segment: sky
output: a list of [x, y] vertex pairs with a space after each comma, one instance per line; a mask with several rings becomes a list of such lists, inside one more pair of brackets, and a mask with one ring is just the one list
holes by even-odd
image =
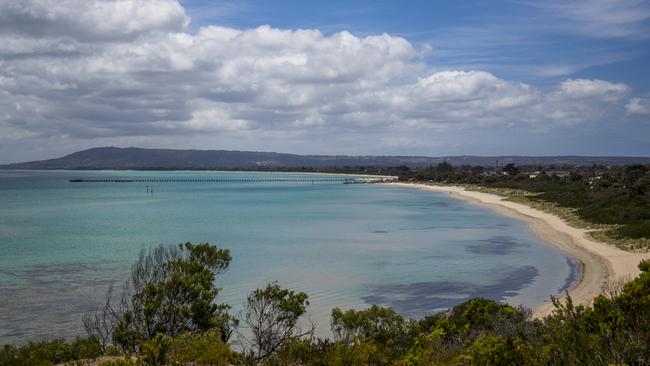
[[650, 1], [629, 0], [545, 1], [512, 0], [508, 1], [330, 1], [69, 0], [0, 0], [0, 164], [57, 157], [87, 148], [102, 146], [270, 151], [305, 154], [390, 155], [615, 155], [650, 156]]

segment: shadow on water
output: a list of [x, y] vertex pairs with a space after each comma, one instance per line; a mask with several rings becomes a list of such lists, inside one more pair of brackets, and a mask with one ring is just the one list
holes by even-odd
[[479, 240], [478, 243], [466, 246], [467, 251], [475, 254], [488, 255], [507, 255], [511, 253], [519, 247], [527, 245], [520, 242], [510, 236], [496, 236], [491, 238]]
[[558, 291], [559, 294], [563, 293], [564, 291], [569, 290], [574, 283], [582, 276], [582, 263], [578, 259], [571, 257], [566, 258], [567, 263], [570, 268], [570, 272], [567, 276], [563, 285]]
[[479, 297], [502, 301], [507, 297], [514, 295], [533, 280], [538, 274], [538, 270], [532, 266], [523, 266], [510, 271], [499, 283], [488, 285], [478, 285], [462, 281], [447, 281], [419, 282], [406, 284], [384, 285], [376, 286], [371, 289], [371, 294], [361, 298], [367, 303], [390, 307], [404, 316], [412, 318], [418, 318], [431, 313], [449, 308], [475, 297]]

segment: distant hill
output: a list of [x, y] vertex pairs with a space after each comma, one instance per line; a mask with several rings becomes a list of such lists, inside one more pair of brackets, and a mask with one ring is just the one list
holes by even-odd
[[500, 166], [510, 162], [520, 165], [557, 165], [603, 165], [650, 164], [650, 157], [606, 157], [560, 156], [535, 157], [523, 156], [495, 156], [491, 157], [469, 156], [426, 157], [420, 156], [352, 156], [302, 155], [268, 152], [230, 151], [224, 150], [183, 150], [101, 147], [81, 151], [56, 159], [1, 165], [0, 169], [139, 169], [147, 170], [156, 169], [244, 169], [267, 168], [298, 168], [302, 167], [317, 168], [352, 166], [373, 166], [377, 167], [400, 166], [419, 167], [433, 165], [445, 161], [455, 165], [471, 165], [494, 166], [498, 160]]

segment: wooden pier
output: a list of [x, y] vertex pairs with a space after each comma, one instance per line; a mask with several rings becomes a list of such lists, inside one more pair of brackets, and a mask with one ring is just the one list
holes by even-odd
[[80, 179], [69, 179], [69, 182], [76, 183], [339, 183], [343, 184], [356, 183], [356, 179], [326, 178], [316, 178], [312, 179], [296, 178], [261, 179], [223, 179], [217, 178], [213, 179], [209, 178], [199, 178], [195, 179], [187, 178], [172, 178], [168, 179], [148, 178], [121, 178], [117, 179], [109, 178], [84, 178]]
[[152, 178], [78, 178], [68, 179], [72, 183], [296, 183], [319, 184], [327, 183], [338, 184], [353, 184], [376, 183], [383, 183], [396, 181], [398, 177], [384, 177], [350, 178], [278, 178], [270, 179], [266, 178], [262, 179], [254, 178], [249, 179], [241, 178], [232, 179], [222, 178]]

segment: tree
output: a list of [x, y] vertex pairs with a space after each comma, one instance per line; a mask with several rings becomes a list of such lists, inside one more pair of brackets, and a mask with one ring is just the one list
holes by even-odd
[[298, 323], [301, 316], [305, 314], [308, 304], [308, 295], [303, 292], [295, 292], [282, 288], [274, 281], [262, 289], [257, 289], [248, 296], [244, 311], [244, 320], [248, 333], [240, 334], [246, 348], [245, 352], [249, 358], [256, 362], [264, 359], [271, 355], [285, 343], [313, 335], [316, 325], [311, 321], [306, 330], [302, 330]]
[[394, 338], [396, 334], [405, 332], [406, 327], [404, 319], [392, 309], [375, 305], [365, 310], [356, 311], [352, 309], [344, 312], [338, 308], [332, 309], [332, 317], [331, 326], [335, 341], [341, 340], [347, 343], [353, 342], [355, 338], [369, 338], [382, 343]]
[[186, 333], [174, 338], [167, 349], [166, 360], [168, 364], [175, 365], [214, 366], [225, 366], [229, 365], [240, 364], [238, 354], [232, 352], [228, 344], [221, 341], [218, 334], [212, 330], [204, 333]]
[[113, 332], [113, 341], [127, 351], [136, 352], [144, 341], [152, 339], [159, 334], [172, 337], [185, 332], [204, 331], [214, 328], [219, 330], [222, 341], [226, 342], [232, 334], [232, 327], [237, 321], [228, 314], [229, 305], [214, 303], [220, 289], [214, 285], [215, 276], [226, 270], [231, 260], [230, 252], [205, 243], [195, 245], [188, 242], [177, 246], [161, 246], [141, 252], [138, 260], [131, 270], [131, 277], [125, 284], [122, 295], [121, 308], [117, 313], [119, 318]]
[[341, 341], [347, 344], [370, 341], [379, 347], [381, 350], [393, 355], [399, 354], [407, 347], [408, 341], [408, 331], [409, 325], [402, 316], [397, 313], [392, 309], [375, 305], [365, 310], [347, 310], [345, 313], [338, 308], [332, 310], [331, 328], [336, 341]]
[[439, 173], [449, 173], [453, 171], [454, 169], [454, 167], [449, 163], [445, 160], [437, 165], [436, 167], [436, 171]]
[[644, 365], [650, 363], [650, 292], [650, 261], [640, 261], [639, 268], [642, 274], [623, 286], [615, 285], [614, 290], [595, 298], [593, 307], [574, 305], [569, 295], [563, 304], [554, 298], [555, 311], [545, 319], [544, 339], [547, 343], [546, 348], [554, 362], [564, 364], [589, 364]]
[[508, 175], [513, 176], [519, 174], [519, 170], [514, 163], [508, 163], [503, 167], [503, 171], [507, 173]]
[[82, 320], [83, 325], [88, 335], [95, 338], [100, 344], [102, 353], [104, 353], [112, 341], [113, 333], [119, 319], [119, 317], [113, 303], [113, 284], [111, 283], [108, 288], [105, 301], [103, 307], [95, 307], [83, 315]]
[[102, 354], [100, 345], [96, 338], [92, 337], [81, 338], [77, 337], [73, 341], [67, 342], [62, 339], [54, 339], [50, 341], [29, 342], [25, 345], [19, 347], [8, 345], [0, 348], [0, 366], [49, 366], [57, 364], [81, 364], [75, 361], [82, 359], [93, 359], [98, 357]]
[[636, 194], [640, 195], [641, 194], [646, 194], [650, 193], [650, 171], [647, 171], [643, 176], [639, 178], [632, 184], [632, 188], [634, 189]]

